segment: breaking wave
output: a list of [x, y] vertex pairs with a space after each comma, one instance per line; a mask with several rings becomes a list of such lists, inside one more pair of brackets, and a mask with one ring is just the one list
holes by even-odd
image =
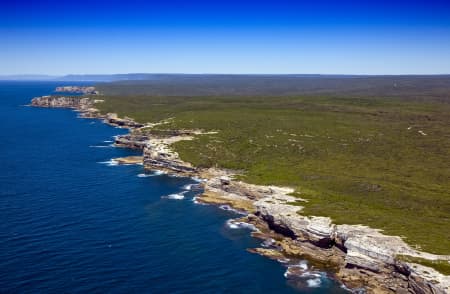
[[93, 148], [110, 148], [114, 146], [110, 145], [91, 145], [88, 147]]
[[147, 177], [151, 177], [155, 175], [153, 174], [149, 174], [141, 173], [136, 176], [138, 177], [143, 178]]
[[112, 159], [108, 161], [98, 162], [98, 163], [107, 165], [108, 166], [116, 166], [120, 164], [115, 160]]
[[188, 191], [192, 190], [193, 184], [187, 184], [182, 187], [184, 189], [182, 190], [187, 190]]
[[249, 229], [253, 231], [257, 230], [255, 226], [251, 224], [243, 222], [236, 221], [231, 219], [226, 222], [227, 227], [231, 229]]
[[182, 200], [186, 197], [183, 195], [187, 192], [185, 190], [185, 192], [170, 194], [171, 195], [162, 196], [161, 198], [177, 200]]
[[321, 283], [321, 279], [319, 278], [315, 278], [313, 279], [309, 279], [305, 282], [307, 282], [307, 286], [313, 288], [320, 287]]

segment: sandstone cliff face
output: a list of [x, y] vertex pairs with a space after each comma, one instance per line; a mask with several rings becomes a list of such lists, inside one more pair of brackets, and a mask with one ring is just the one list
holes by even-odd
[[116, 113], [107, 113], [104, 119], [104, 122], [115, 126], [127, 128], [139, 128], [144, 126], [144, 124], [135, 122], [133, 119], [128, 117], [121, 118], [120, 119]]
[[[70, 96], [66, 97], [62, 96], [44, 96], [33, 98], [30, 105], [37, 107], [64, 108], [70, 108], [78, 110], [80, 113], [80, 117], [87, 118], [102, 118], [105, 123], [118, 127], [127, 128], [139, 128], [144, 126], [144, 124], [135, 122], [132, 118], [127, 117], [121, 118], [115, 113], [109, 113], [105, 115], [100, 114], [99, 110], [95, 108], [95, 104], [104, 102], [103, 100], [87, 98], [88, 97], [80, 97]], [[125, 137], [122, 142], [125, 147]], [[130, 146], [132, 140], [130, 138]], [[141, 146], [137, 148], [144, 148]], [[118, 141], [119, 145], [121, 140]]]
[[176, 173], [181, 175], [190, 176], [194, 175], [196, 169], [192, 165], [181, 160], [176, 152], [174, 152], [168, 147], [168, 143], [163, 139], [152, 139], [146, 142], [144, 149], [144, 157], [143, 161], [146, 168], [151, 169], [159, 169]]
[[[450, 277], [441, 274], [430, 268], [395, 260], [398, 254], [421, 257], [429, 259], [443, 259], [450, 260], [450, 256], [438, 256], [416, 251], [409, 246], [399, 237], [384, 235], [378, 230], [358, 225], [334, 225], [329, 217], [302, 216], [298, 198], [288, 195], [294, 190], [286, 188], [253, 185], [231, 179], [233, 175], [223, 170], [210, 169], [206, 170], [197, 169], [190, 164], [181, 160], [178, 154], [170, 148], [170, 144], [182, 140], [191, 140], [193, 135], [202, 134], [198, 131], [186, 131], [174, 132], [173, 136], [164, 138], [154, 138], [132, 131], [145, 126], [129, 118], [119, 118], [117, 114], [111, 113], [102, 116], [94, 106], [98, 101], [80, 97], [67, 97], [45, 96], [32, 99], [31, 106], [48, 107], [73, 108], [79, 110], [83, 117], [103, 118], [104, 122], [112, 125], [132, 129], [129, 134], [115, 137], [115, 146], [143, 149], [143, 163], [145, 168], [162, 170], [182, 176], [199, 176], [204, 179], [205, 196], [202, 201], [217, 204], [226, 204], [251, 213], [249, 219], [257, 219], [266, 224], [271, 230], [284, 236], [276, 245], [283, 254], [306, 257], [325, 263], [332, 263], [333, 267], [337, 267], [337, 276], [350, 287], [363, 287], [371, 293], [450, 293]], [[255, 252], [267, 254], [271, 250], [256, 250]]]
[[95, 87], [89, 86], [64, 86], [60, 87], [56, 87], [55, 92], [58, 92], [77, 93], [89, 95], [89, 94], [94, 95], [100, 94], [98, 93], [100, 92], [96, 91]]
[[119, 147], [123, 147], [135, 149], [144, 149], [147, 144], [147, 141], [151, 139], [147, 136], [143, 135], [125, 134], [127, 135], [122, 135], [116, 136], [114, 141], [114, 145]]
[[[450, 260], [450, 256], [441, 256], [419, 252], [408, 245], [399, 237], [383, 235], [379, 230], [359, 225], [334, 225], [329, 217], [309, 217], [300, 215], [302, 207], [298, 205], [299, 198], [288, 195], [292, 190], [283, 188], [252, 185], [232, 180], [225, 176], [216, 176], [207, 180], [205, 184], [205, 191], [212, 191], [220, 195], [215, 201], [226, 203], [239, 203], [245, 199], [252, 199], [255, 209], [253, 213], [266, 221], [271, 229], [289, 238], [278, 244], [286, 255], [307, 256], [322, 263], [330, 263], [339, 268], [338, 275], [347, 285], [354, 287], [364, 287], [371, 293], [390, 293], [406, 291], [412, 293], [450, 293], [450, 277], [443, 275], [432, 269], [417, 265], [413, 266], [397, 260], [396, 256], [400, 254], [421, 257], [429, 259], [445, 259]], [[208, 195], [206, 201], [214, 203]]]
[[64, 108], [73, 108], [82, 110], [87, 109], [92, 107], [94, 103], [89, 98], [75, 97], [70, 97], [48, 96], [39, 97], [33, 98], [31, 102], [31, 106], [41, 107]]

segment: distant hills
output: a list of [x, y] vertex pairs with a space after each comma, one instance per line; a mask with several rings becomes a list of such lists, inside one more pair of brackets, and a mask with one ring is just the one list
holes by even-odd
[[204, 80], [204, 79], [247, 80], [250, 78], [261, 78], [265, 79], [270, 78], [322, 78], [352, 78], [385, 77], [450, 77], [450, 75], [407, 75], [403, 76], [399, 75], [357, 75], [305, 74], [180, 74], [176, 73], [172, 74], [150, 73], [129, 73], [127, 74], [73, 74], [61, 76], [47, 75], [35, 75], [31, 74], [17, 75], [0, 75], [0, 80], [31, 81], [67, 81], [104, 82], [127, 81], [153, 81], [179, 79], [197, 79]]

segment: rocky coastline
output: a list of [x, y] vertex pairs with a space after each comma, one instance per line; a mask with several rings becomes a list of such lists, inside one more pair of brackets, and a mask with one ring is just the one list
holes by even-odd
[[[418, 251], [407, 244], [399, 237], [385, 235], [379, 230], [360, 225], [334, 225], [329, 217], [301, 216], [302, 206], [298, 205], [300, 198], [289, 195], [294, 191], [290, 188], [252, 185], [235, 179], [236, 174], [232, 171], [211, 168], [207, 169], [197, 168], [181, 159], [177, 153], [171, 149], [170, 145], [181, 140], [191, 140], [203, 133], [199, 130], [180, 130], [169, 136], [149, 136], [140, 131], [143, 128], [151, 128], [155, 124], [141, 124], [128, 117], [121, 118], [115, 113], [101, 114], [95, 105], [104, 101], [82, 97], [44, 96], [35, 98], [31, 102], [31, 106], [40, 107], [71, 108], [79, 111], [79, 116], [85, 118], [96, 118], [116, 127], [128, 128], [130, 132], [125, 135], [117, 136], [114, 144], [119, 147], [139, 149], [144, 153], [141, 157], [116, 160], [121, 163], [142, 163], [146, 169], [163, 171], [179, 176], [195, 177], [202, 180], [203, 193], [196, 197], [196, 201], [207, 204], [224, 205], [246, 212], [246, 216], [232, 221], [238, 224], [250, 224], [254, 229], [252, 235], [263, 240], [264, 247], [249, 249], [251, 252], [284, 262], [295, 259], [306, 259], [318, 269], [328, 269], [335, 273], [335, 278], [354, 292], [369, 293], [450, 293], [450, 276], [446, 276], [429, 267], [410, 262], [403, 261], [397, 257], [403, 255], [434, 260], [450, 260], [450, 256], [436, 255]], [[289, 266], [286, 275], [287, 279], [305, 273], [301, 266]]]
[[100, 93], [92, 86], [60, 86], [62, 87], [57, 87], [55, 90], [55, 92], [64, 93], [73, 93], [89, 95], [97, 95]]

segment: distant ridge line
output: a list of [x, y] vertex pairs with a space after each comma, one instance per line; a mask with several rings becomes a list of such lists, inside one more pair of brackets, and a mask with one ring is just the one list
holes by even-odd
[[72, 74], [60, 76], [34, 74], [12, 75], [0, 75], [0, 80], [23, 81], [69, 81], [100, 82], [128, 81], [151, 80], [155, 80], [167, 78], [206, 78], [211, 77], [218, 78], [222, 77], [227, 78], [241, 78], [256, 77], [260, 78], [269, 77], [312, 78], [342, 78], [395, 77], [420, 77], [424, 78], [429, 77], [450, 77], [450, 74], [435, 74], [431, 75], [421, 74], [395, 75], [341, 74], [228, 74], [214, 73], [202, 74], [180, 73], [129, 73], [125, 74]]

